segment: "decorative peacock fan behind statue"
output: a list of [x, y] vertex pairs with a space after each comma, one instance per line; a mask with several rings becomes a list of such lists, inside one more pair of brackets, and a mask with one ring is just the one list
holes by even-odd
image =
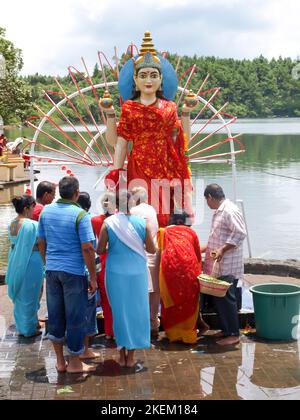
[[[150, 33], [146, 32], [139, 53], [136, 47], [132, 45], [128, 48], [125, 61], [121, 63], [115, 50], [115, 66], [112, 66], [102, 52], [98, 53], [102, 79], [99, 84], [94, 80], [100, 77], [95, 73], [92, 78], [83, 59], [84, 74], [73, 67], [69, 67], [70, 78], [77, 89], [68, 94], [57, 79], [58, 92], [44, 92], [52, 107], [48, 114], [36, 107], [40, 115], [28, 119], [28, 125], [35, 130], [34, 138], [28, 142], [31, 146], [30, 156], [32, 163], [36, 160], [66, 165], [70, 164], [107, 167], [105, 182], [106, 188], [117, 189], [123, 185], [131, 187], [141, 185], [148, 189], [149, 199], [156, 209], [161, 227], [166, 225], [170, 214], [175, 207], [185, 208], [188, 213], [192, 214], [191, 198], [193, 189], [192, 185], [190, 163], [217, 162], [235, 163], [235, 155], [245, 151], [237, 136], [231, 136], [230, 125], [237, 119], [224, 113], [225, 105], [218, 109], [214, 108], [214, 102], [220, 92], [220, 88], [206, 89], [207, 77], [194, 93], [188, 89], [196, 71], [196, 65], [188, 69], [180, 76], [177, 75], [179, 61], [176, 70], [167, 59], [165, 53], [159, 54], [155, 50]], [[120, 113], [114, 107], [117, 103], [116, 96], [120, 105]], [[179, 81], [184, 81], [184, 86], [178, 87]], [[44, 149], [48, 151], [46, 155], [40, 152]], [[238, 144], [238, 151], [233, 147]], [[107, 65], [103, 65], [103, 57]]]

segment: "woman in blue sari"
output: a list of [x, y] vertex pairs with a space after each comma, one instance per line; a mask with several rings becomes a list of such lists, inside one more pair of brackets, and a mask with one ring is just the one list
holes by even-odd
[[132, 368], [135, 364], [134, 357], [134, 349], [141, 349], [150, 348], [150, 315], [148, 291], [148, 272], [146, 255], [145, 251], [154, 254], [156, 250], [150, 231], [146, 224], [145, 220], [139, 217], [129, 215], [128, 203], [132, 195], [126, 192], [118, 192], [116, 199], [116, 205], [119, 213], [109, 217], [105, 220], [101, 230], [97, 250], [99, 254], [105, 253], [108, 243], [108, 253], [106, 262], [105, 283], [107, 293], [113, 316], [113, 330], [120, 355], [119, 366]]
[[12, 202], [18, 215], [11, 223], [8, 229], [9, 238], [11, 245], [9, 253], [8, 266], [6, 277], [6, 282], [8, 286], [8, 295], [14, 304], [14, 316], [18, 333], [26, 337], [31, 337], [39, 334], [37, 313], [39, 309], [39, 303], [44, 271], [43, 262], [37, 247], [37, 230], [38, 224], [36, 221], [30, 220], [36, 203], [33, 197], [25, 195], [19, 197], [15, 197]]

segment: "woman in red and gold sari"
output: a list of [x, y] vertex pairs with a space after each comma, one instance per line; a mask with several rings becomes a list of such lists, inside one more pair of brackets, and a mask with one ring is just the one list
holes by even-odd
[[106, 177], [106, 187], [118, 185], [128, 150], [128, 142], [132, 142], [132, 149], [128, 157], [127, 182], [129, 190], [141, 186], [146, 188], [151, 205], [156, 209], [160, 226], [166, 226], [175, 206], [183, 208], [192, 216], [191, 195], [192, 189], [190, 168], [188, 163], [187, 150], [190, 137], [190, 112], [192, 108], [184, 105], [182, 111], [181, 121], [178, 120], [176, 104], [169, 99], [175, 96], [177, 89], [177, 76], [171, 64], [164, 58], [157, 55], [149, 33], [145, 33], [145, 37], [138, 57], [128, 61], [120, 72], [119, 89], [123, 102], [120, 120], [117, 127], [113, 106], [105, 110], [107, 118], [106, 140], [115, 147], [114, 168]]
[[197, 277], [201, 272], [201, 252], [198, 238], [195, 232], [189, 227], [185, 225], [188, 215], [184, 212], [172, 215], [168, 227], [159, 229], [159, 248], [161, 252], [160, 279], [161, 309], [161, 321], [167, 337], [171, 342], [178, 341], [191, 344], [197, 342], [197, 321], [199, 313], [199, 300], [200, 292], [199, 283]]

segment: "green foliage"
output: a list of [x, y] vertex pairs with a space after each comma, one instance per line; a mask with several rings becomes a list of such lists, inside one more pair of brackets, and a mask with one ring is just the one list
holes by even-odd
[[[185, 56], [181, 57], [178, 75], [183, 74], [183, 72], [195, 63], [197, 67], [197, 74], [192, 78], [191, 88], [196, 91], [208, 73], [210, 77], [206, 85], [206, 89], [221, 86], [222, 90], [218, 98], [214, 103], [217, 108], [229, 100], [230, 104], [226, 110], [234, 115], [241, 117], [255, 118], [276, 117], [292, 117], [299, 116], [300, 104], [300, 80], [293, 79], [292, 74], [293, 67], [298, 63], [290, 58], [282, 58], [269, 60], [261, 56], [253, 60], [246, 60], [222, 59], [214, 57], [190, 57]], [[169, 58], [175, 67], [178, 61], [178, 56], [174, 55]], [[180, 83], [182, 87], [189, 76], [187, 76]], [[211, 94], [208, 94], [204, 99], [208, 99]]]
[[[195, 64], [197, 69], [189, 87], [197, 92], [205, 77], [210, 74], [205, 90], [221, 86], [221, 92], [212, 104], [218, 109], [226, 102], [230, 102], [225, 111], [241, 118], [290, 117], [300, 117], [300, 81], [292, 78], [292, 69], [298, 63], [290, 58], [282, 58], [269, 60], [261, 56], [253, 60], [235, 60], [231, 58], [225, 59], [214, 57], [195, 57], [181, 56], [177, 75], [182, 75], [186, 70]], [[4, 38], [5, 30], [0, 27], [0, 51], [6, 59], [7, 67], [6, 78], [0, 81], [0, 112], [6, 123], [20, 122], [26, 117], [37, 114], [34, 104], [35, 103], [46, 113], [52, 106], [44, 95], [44, 91], [60, 91], [53, 76], [36, 74], [21, 78], [18, 74], [23, 64], [21, 51], [14, 47], [12, 43]], [[92, 92], [85, 95], [86, 101], [98, 123], [101, 123], [98, 105], [95, 97]], [[56, 78], [67, 94], [73, 93], [76, 89], [71, 77], [67, 76]], [[76, 109], [85, 121], [92, 122], [83, 100], [75, 99]], [[64, 113], [74, 123], [83, 123], [70, 107], [65, 106]], [[93, 84], [103, 83], [97, 63], [92, 72]], [[120, 112], [117, 89], [111, 89], [117, 114]], [[108, 82], [115, 80], [115, 76], [108, 66], [105, 67], [106, 77]], [[75, 75], [76, 80], [81, 88], [89, 85], [81, 75]], [[175, 54], [167, 57], [176, 68], [179, 56]], [[180, 86], [184, 86], [189, 74], [180, 79]], [[57, 123], [63, 123], [56, 112], [53, 116]], [[58, 102], [60, 97], [51, 93], [50, 94], [54, 102]], [[202, 94], [207, 101], [212, 93]], [[104, 92], [97, 92], [100, 97]]]
[[6, 69], [4, 77], [0, 76], [0, 114], [6, 124], [14, 123], [24, 119], [30, 110], [31, 101], [30, 90], [29, 86], [18, 75], [23, 65], [22, 54], [20, 49], [15, 48], [13, 44], [5, 38], [5, 30], [0, 27], [0, 53], [5, 59], [6, 65]]
[[[253, 60], [246, 60], [222, 59], [214, 57], [195, 57], [182, 56], [180, 60], [178, 71], [179, 76], [194, 64], [196, 64], [197, 69], [189, 87], [196, 92], [207, 74], [211, 74], [205, 86], [205, 90], [217, 87], [223, 88], [214, 103], [215, 108], [221, 107], [225, 102], [230, 101], [226, 111], [238, 117], [245, 118], [288, 117], [295, 117], [300, 116], [300, 80], [292, 79], [292, 69], [298, 63], [289, 58], [283, 58], [268, 60], [261, 56]], [[26, 82], [31, 86], [33, 99], [46, 111], [50, 106], [42, 96], [42, 90], [58, 90], [54, 80], [51, 76], [36, 75], [26, 77]], [[66, 92], [71, 93], [76, 89], [69, 75], [59, 80]], [[90, 94], [88, 101], [94, 110], [94, 115], [100, 123], [99, 114], [94, 96]], [[94, 65], [93, 80], [94, 84], [102, 82], [98, 66]], [[78, 101], [77, 106], [79, 111], [84, 118], [89, 118], [84, 105]], [[110, 69], [106, 67], [106, 76], [108, 82], [116, 79]], [[179, 56], [171, 54], [168, 58], [176, 68]], [[189, 74], [180, 79], [180, 85], [184, 86]], [[115, 100], [115, 108], [119, 111], [116, 91], [113, 96]], [[209, 100], [211, 92], [203, 96]], [[66, 110], [66, 114], [72, 117], [70, 110]], [[78, 77], [79, 84], [83, 83]], [[73, 116], [75, 122], [79, 120]]]

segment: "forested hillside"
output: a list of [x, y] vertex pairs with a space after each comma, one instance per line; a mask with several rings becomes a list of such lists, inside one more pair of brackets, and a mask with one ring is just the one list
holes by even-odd
[[[223, 59], [212, 57], [191, 57], [183, 56], [180, 60], [178, 75], [182, 74], [195, 63], [197, 67], [196, 73], [193, 78], [190, 87], [196, 91], [199, 86], [208, 73], [211, 74], [205, 88], [218, 87], [222, 88], [221, 94], [214, 103], [217, 106], [229, 101], [229, 105], [226, 110], [239, 117], [257, 118], [274, 117], [295, 117], [300, 116], [300, 81], [292, 77], [292, 71], [297, 63], [289, 58], [283, 58], [268, 60], [262, 56], [253, 60], [245, 60]], [[46, 111], [51, 106], [43, 96], [43, 90], [54, 91], [58, 90], [54, 77], [36, 74], [23, 79], [31, 88], [32, 103], [36, 103]], [[67, 93], [73, 92], [75, 87], [69, 75], [57, 78]], [[94, 84], [102, 82], [101, 75], [96, 64], [93, 73], [93, 80]], [[88, 95], [88, 102], [93, 111], [98, 115], [97, 108], [93, 95]], [[86, 116], [86, 110], [83, 103], [79, 101], [77, 106], [82, 116]], [[168, 57], [175, 67], [178, 62], [178, 56], [172, 55]], [[118, 107], [117, 93], [112, 91], [115, 101], [115, 107]], [[107, 80], [115, 80], [107, 68]], [[80, 81], [80, 77], [77, 78], [81, 86], [88, 86], [85, 82]], [[179, 82], [182, 87], [185, 83], [186, 77]], [[37, 113], [32, 108], [32, 114]]]

